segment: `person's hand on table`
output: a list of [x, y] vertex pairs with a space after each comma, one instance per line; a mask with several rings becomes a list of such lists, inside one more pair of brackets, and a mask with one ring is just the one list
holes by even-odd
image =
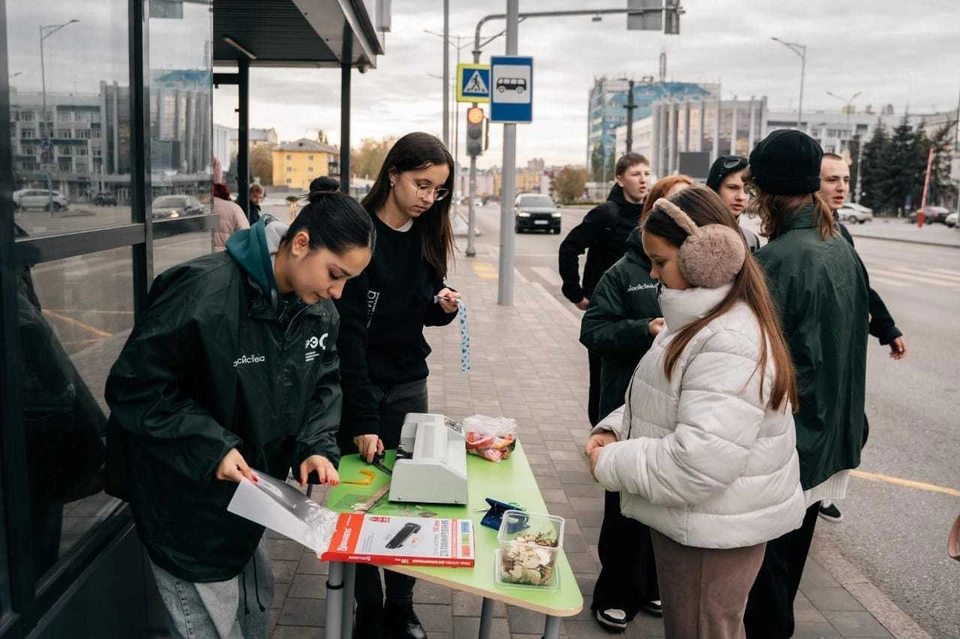
[[381, 456], [384, 452], [384, 448], [383, 443], [377, 434], [366, 434], [354, 437], [353, 441], [363, 459], [368, 463], [372, 463], [375, 456]]
[[339, 484], [339, 476], [337, 470], [327, 458], [320, 455], [312, 455], [302, 462], [300, 466], [300, 484], [302, 487], [307, 485], [309, 475], [313, 472], [317, 472], [321, 484], [328, 484], [335, 486]]

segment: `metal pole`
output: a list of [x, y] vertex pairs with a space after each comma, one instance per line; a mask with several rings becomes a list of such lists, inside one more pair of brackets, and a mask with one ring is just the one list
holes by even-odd
[[449, 119], [450, 115], [449, 106], [449, 0], [443, 0], [443, 7], [443, 83], [443, 143], [448, 149], [450, 148], [449, 139]]
[[736, 96], [734, 96], [734, 100], [732, 103], [732, 122], [730, 148], [730, 155], [736, 155], [736, 146], [738, 131], [738, 124], [737, 119], [738, 113]]
[[719, 156], [722, 115], [722, 99], [719, 95], [716, 103], [715, 122], [714, 136], [713, 137], [712, 162], [716, 160]]
[[[41, 124], [42, 130], [40, 134], [41, 140], [47, 140], [51, 150], [47, 151], [52, 155], [53, 151], [53, 147], [49, 141], [50, 137], [47, 128], [47, 107], [45, 81], [45, 75], [44, 52], [43, 43], [44, 39], [43, 32], [43, 26], [39, 26], [39, 33], [40, 57], [41, 65], [42, 87], [42, 103]], [[42, 162], [46, 169], [45, 173], [46, 177], [48, 196], [48, 210], [52, 217], [53, 209], [53, 204], [52, 187], [49, 164], [46, 160]], [[43, 155], [43, 149], [40, 154]]]
[[468, 190], [469, 194], [468, 211], [468, 239], [466, 251], [466, 256], [473, 257], [477, 254], [474, 244], [475, 234], [475, 212], [476, 186], [476, 157], [471, 155], [470, 162], [470, 166]]
[[628, 93], [626, 106], [627, 116], [626, 145], [626, 152], [631, 154], [633, 143], [633, 114], [636, 107], [633, 94], [634, 86], [634, 80], [629, 80], [628, 87]]
[[349, 25], [345, 23], [344, 28], [343, 51], [341, 66], [341, 133], [340, 156], [340, 191], [349, 195], [351, 166], [350, 161], [350, 155], [351, 133], [350, 129], [351, 115], [351, 91], [352, 51], [353, 35]]
[[240, 59], [238, 63], [238, 143], [237, 166], [237, 202], [249, 219], [249, 208], [248, 204], [249, 190], [249, 75], [250, 63], [248, 59]]
[[806, 45], [800, 45], [801, 54], [800, 54], [802, 66], [801, 69], [801, 78], [798, 111], [798, 123], [797, 128], [801, 128], [804, 85], [805, 73], [805, 67]]
[[[503, 151], [503, 170], [501, 200], [500, 243], [498, 290], [498, 304], [512, 307], [514, 287], [514, 262], [515, 240], [514, 215], [516, 152], [516, 124], [504, 124]], [[506, 38], [506, 55], [511, 56], [517, 55], [518, 45], [519, 0], [506, 0], [507, 29]]]

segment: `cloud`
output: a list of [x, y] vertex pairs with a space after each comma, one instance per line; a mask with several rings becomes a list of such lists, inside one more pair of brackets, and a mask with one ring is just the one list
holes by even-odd
[[[825, 91], [846, 97], [860, 91], [856, 106], [893, 104], [899, 113], [907, 104], [914, 113], [956, 109], [956, 75], [944, 75], [960, 66], [960, 42], [956, 37], [957, 10], [955, 0], [927, 0], [896, 8], [875, 0], [780, 0], [772, 4], [745, 0], [686, 0], [680, 36], [625, 30], [625, 16], [608, 16], [596, 23], [589, 16], [526, 20], [519, 28], [519, 52], [535, 58], [535, 97], [534, 124], [518, 126], [518, 165], [533, 157], [544, 157], [549, 164], [586, 162], [587, 100], [594, 78], [657, 75], [660, 50], [668, 52], [667, 78], [679, 81], [721, 82], [724, 97], [767, 96], [771, 109], [795, 108], [799, 92], [800, 59], [770, 37], [807, 45], [804, 110], [838, 110], [842, 105]], [[376, 69], [352, 75], [352, 135], [354, 143], [365, 137], [397, 136], [415, 129], [440, 135], [442, 127], [442, 83], [429, 75], [442, 73], [441, 40], [422, 31], [443, 31], [439, 0], [408, 0], [394, 3], [393, 33], [386, 34], [386, 55], [379, 58]], [[322, 127], [334, 141], [340, 138], [340, 73], [334, 69], [252, 69], [251, 126], [276, 128], [283, 139], [300, 137]], [[470, 61], [475, 25], [484, 15], [504, 12], [503, 0], [478, 0], [468, 5], [452, 0], [450, 34], [463, 36], [462, 61]], [[521, 10], [597, 9], [626, 4], [621, 0], [584, 0], [578, 3], [556, 1], [521, 4]], [[215, 118], [229, 124], [236, 96], [221, 88], [215, 95]], [[502, 127], [493, 124], [490, 149], [480, 161], [481, 167], [501, 163]], [[486, 47], [483, 59], [504, 53], [503, 37]], [[484, 38], [502, 30], [502, 20], [491, 20], [483, 29]], [[452, 70], [457, 52], [450, 50]]]

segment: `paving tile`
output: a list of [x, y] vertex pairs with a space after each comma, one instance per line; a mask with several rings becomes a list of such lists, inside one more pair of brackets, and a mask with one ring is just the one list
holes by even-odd
[[824, 587], [822, 588], [808, 588], [803, 592], [806, 597], [814, 607], [821, 611], [863, 611], [864, 609], [860, 603], [848, 592], [843, 587], [829, 588]]
[[507, 608], [510, 630], [514, 633], [521, 633], [542, 635], [544, 629], [545, 615], [513, 606], [508, 606]]
[[285, 626], [278, 624], [270, 639], [324, 639], [324, 629], [317, 627]]
[[559, 503], [564, 503], [568, 502], [568, 497], [566, 493], [563, 489], [541, 489], [541, 494], [544, 501], [548, 503], [554, 502]]
[[868, 612], [864, 611], [859, 612], [849, 611], [822, 611], [823, 615], [832, 626], [845, 638], [889, 638], [893, 636]]
[[448, 605], [424, 604], [418, 604], [415, 609], [416, 613], [424, 628], [432, 637], [434, 632], [450, 632], [453, 627], [453, 623], [452, 606]]
[[271, 608], [279, 610], [283, 607], [291, 584], [288, 582], [281, 582], [275, 581], [274, 586], [274, 593]]
[[294, 561], [299, 560], [303, 552], [303, 546], [297, 542], [287, 539], [278, 540], [272, 539], [268, 539], [268, 549], [269, 555], [272, 560], [289, 560]]
[[810, 557], [805, 565], [800, 585], [800, 589], [804, 591], [808, 588], [821, 587], [825, 587], [829, 588], [842, 586], [817, 562]]
[[[480, 619], [477, 617], [454, 617], [454, 639], [476, 639], [479, 633]], [[490, 630], [490, 639], [511, 639], [511, 635], [508, 620], [504, 618], [494, 618]]]
[[565, 548], [565, 554], [569, 563], [574, 573], [581, 574], [579, 573], [588, 574], [598, 572], [600, 566], [588, 552], [576, 553], [568, 552]]
[[[467, 592], [455, 591], [452, 594], [453, 603], [452, 608], [454, 616], [466, 616], [479, 617], [482, 609], [482, 598]], [[505, 603], [494, 601], [494, 618], [505, 618], [507, 615], [507, 608]]]
[[289, 586], [287, 597], [294, 598], [324, 599], [326, 595], [326, 576], [302, 573], [295, 576], [294, 580]]
[[656, 638], [665, 637], [665, 632], [662, 619], [640, 612], [628, 626], [626, 633], [627, 637], [639, 639]]
[[793, 639], [843, 639], [842, 635], [837, 632], [829, 623], [812, 623], [808, 624], [797, 624], [794, 632]]
[[292, 581], [297, 570], [298, 562], [296, 561], [292, 561], [272, 560], [275, 581], [280, 582], [288, 582]]
[[279, 618], [279, 625], [306, 626], [320, 627], [324, 625], [325, 615], [324, 602], [316, 599], [296, 598], [287, 597]]
[[452, 590], [447, 587], [423, 581], [418, 581], [414, 590], [414, 602], [417, 604], [443, 604], [450, 605], [452, 602]]

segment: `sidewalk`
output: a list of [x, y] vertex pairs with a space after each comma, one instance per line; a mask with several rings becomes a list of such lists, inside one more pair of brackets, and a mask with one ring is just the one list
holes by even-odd
[[[511, 416], [520, 424], [520, 437], [550, 512], [566, 518], [565, 550], [584, 597], [584, 612], [563, 622], [563, 637], [610, 637], [591, 619], [590, 600], [599, 569], [597, 546], [603, 507], [603, 492], [591, 477], [581, 450], [587, 438], [587, 354], [578, 341], [579, 312], [558, 302], [546, 289], [517, 275], [513, 307], [497, 306], [497, 257], [481, 246], [472, 261], [459, 254], [455, 272], [447, 279], [465, 296], [472, 343], [472, 373], [460, 373], [459, 333], [455, 325], [441, 329], [428, 329], [427, 338], [433, 348], [429, 385], [431, 410], [458, 419], [477, 413]], [[815, 539], [814, 551], [808, 562], [797, 601], [797, 638], [889, 637], [923, 639], [930, 638], [820, 538]], [[294, 542], [277, 538], [270, 541], [278, 585], [274, 605], [274, 639], [322, 637], [325, 565]], [[431, 639], [476, 638], [479, 626], [480, 598], [420, 582], [415, 592], [416, 609]], [[544, 616], [497, 604], [493, 638], [533, 639], [541, 636]], [[663, 637], [662, 621], [640, 613], [624, 636], [634, 638]], [[324, 495], [317, 490], [314, 498], [322, 501]]]

